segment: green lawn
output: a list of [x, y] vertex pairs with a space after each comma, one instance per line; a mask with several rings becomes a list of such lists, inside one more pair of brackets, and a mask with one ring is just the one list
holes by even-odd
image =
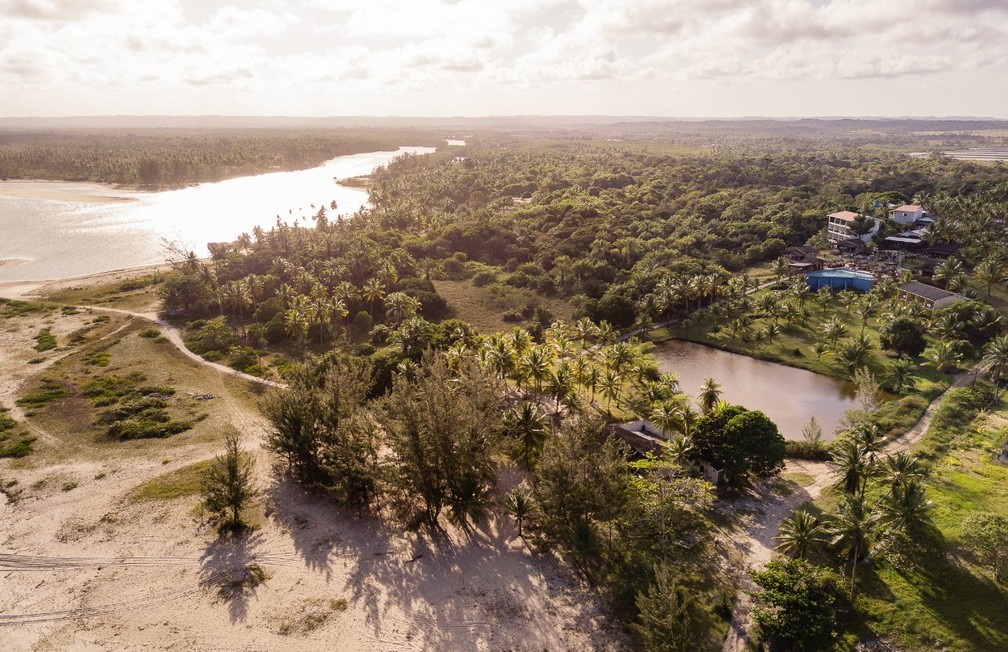
[[[929, 499], [933, 502], [934, 543], [937, 549], [920, 563], [897, 566], [879, 557], [859, 569], [859, 592], [856, 599], [857, 615], [850, 627], [862, 637], [876, 635], [892, 642], [898, 650], [967, 652], [1008, 649], [1008, 621], [1004, 607], [1008, 604], [1008, 585], [995, 583], [991, 570], [976, 565], [959, 546], [963, 518], [975, 512], [1008, 513], [1008, 466], [995, 463], [992, 452], [1008, 438], [1008, 409], [1003, 407], [990, 415], [963, 408], [961, 398], [966, 390], [956, 390], [946, 397], [925, 438], [913, 451], [931, 464], [926, 484]], [[831, 490], [814, 503], [814, 511], [836, 512], [838, 496]], [[854, 636], [849, 633], [841, 649], [849, 649]], [[835, 558], [827, 554], [819, 559], [836, 564]]]

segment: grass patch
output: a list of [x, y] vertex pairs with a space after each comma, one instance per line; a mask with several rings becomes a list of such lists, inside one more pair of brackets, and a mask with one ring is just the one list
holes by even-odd
[[50, 403], [66, 397], [68, 393], [64, 387], [55, 381], [48, 379], [43, 379], [40, 386], [37, 390], [27, 393], [18, 399], [16, 403], [21, 406], [36, 408], [44, 406]]
[[799, 472], [795, 472], [791, 473], [785, 473], [781, 474], [782, 478], [795, 484], [801, 487], [807, 487], [811, 485], [815, 482], [815, 478], [808, 474]]
[[144, 483], [133, 490], [128, 498], [132, 502], [139, 502], [168, 500], [197, 495], [200, 490], [202, 476], [210, 464], [211, 460], [205, 460], [181, 468], [154, 478]]
[[47, 303], [34, 301], [30, 302], [0, 298], [0, 317], [6, 318], [37, 314], [52, 310], [53, 306]]
[[20, 424], [8, 416], [9, 409], [0, 407], [0, 458], [22, 458], [31, 453], [36, 438], [25, 433], [14, 433], [14, 429]]
[[542, 296], [531, 290], [494, 283], [479, 288], [470, 281], [452, 280], [438, 280], [433, 282], [438, 293], [446, 300], [453, 316], [469, 323], [482, 333], [489, 333], [507, 331], [519, 324], [506, 321], [502, 316], [508, 311], [520, 311], [528, 304], [541, 304], [550, 310], [557, 319], [569, 319], [574, 311], [571, 305], [563, 299]]
[[107, 434], [111, 437], [121, 439], [159, 438], [183, 432], [193, 427], [193, 422], [172, 419], [168, 411], [169, 404], [167, 399], [176, 393], [173, 387], [140, 384], [146, 377], [137, 371], [125, 376], [111, 375], [85, 382], [82, 388], [82, 394], [91, 399], [95, 406], [107, 408], [98, 414], [98, 423], [107, 424]]
[[47, 327], [46, 329], [39, 330], [39, 332], [35, 337], [36, 342], [34, 349], [39, 352], [55, 349], [57, 346], [57, 341], [55, 337]]

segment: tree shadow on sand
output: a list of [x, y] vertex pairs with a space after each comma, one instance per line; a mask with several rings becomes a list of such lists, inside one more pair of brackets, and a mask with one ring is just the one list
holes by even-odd
[[218, 598], [227, 603], [231, 622], [245, 621], [248, 602], [255, 594], [259, 585], [266, 581], [268, 575], [257, 559], [256, 551], [261, 542], [261, 535], [255, 531], [224, 532], [212, 543], [208, 546], [201, 558], [200, 583], [203, 588], [215, 592]]

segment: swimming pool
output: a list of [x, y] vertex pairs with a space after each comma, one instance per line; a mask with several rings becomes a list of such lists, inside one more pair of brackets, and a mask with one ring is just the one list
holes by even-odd
[[806, 281], [810, 289], [814, 291], [824, 287], [828, 287], [835, 291], [840, 290], [853, 289], [864, 292], [869, 291], [873, 285], [875, 280], [873, 274], [847, 269], [831, 269], [815, 271], [806, 274]]

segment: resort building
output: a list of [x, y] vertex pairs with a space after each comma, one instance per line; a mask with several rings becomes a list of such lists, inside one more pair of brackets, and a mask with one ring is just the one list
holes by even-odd
[[860, 236], [856, 235], [853, 229], [853, 225], [858, 219], [864, 217], [851, 211], [839, 211], [827, 215], [828, 222], [827, 229], [827, 234], [829, 241], [835, 243], [855, 238], [859, 238], [864, 242], [870, 241], [879, 231], [879, 222], [873, 219], [873, 228], [867, 233]]
[[889, 216], [890, 220], [904, 225], [913, 224], [919, 219], [923, 218], [923, 210], [920, 205], [912, 204], [904, 204], [890, 211]]
[[916, 302], [926, 310], [932, 312], [939, 310], [961, 301], [967, 301], [966, 297], [947, 290], [916, 281], [898, 287], [898, 299], [907, 303]]
[[822, 266], [822, 262], [819, 258], [818, 251], [815, 247], [808, 245], [786, 248], [782, 256], [788, 263], [791, 268], [795, 270], [806, 271], [820, 269]]

